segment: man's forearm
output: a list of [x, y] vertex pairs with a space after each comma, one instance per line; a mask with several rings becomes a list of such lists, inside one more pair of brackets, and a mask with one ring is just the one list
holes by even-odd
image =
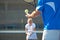
[[41, 12], [40, 12], [37, 10], [36, 10], [32, 12], [30, 16], [33, 18], [38, 16]]
[[34, 18], [38, 16], [41, 12], [37, 10], [34, 11], [30, 14], [24, 15], [29, 18]]

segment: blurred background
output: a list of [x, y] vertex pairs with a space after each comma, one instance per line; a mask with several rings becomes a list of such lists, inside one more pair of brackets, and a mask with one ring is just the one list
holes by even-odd
[[[25, 17], [25, 12], [24, 11], [27, 8], [29, 11], [30, 14], [35, 8], [37, 6], [37, 0], [30, 0], [30, 1], [29, 0], [0, 0], [0, 40], [25, 40], [25, 37], [26, 36], [24, 32], [20, 33], [21, 31], [24, 31], [25, 28], [25, 24], [26, 24], [27, 18]], [[39, 33], [40, 31], [43, 31], [43, 22], [42, 22], [42, 18], [41, 15], [35, 18], [33, 18], [33, 20], [36, 25], [36, 29], [37, 29], [37, 31], [39, 31], [37, 34], [38, 35], [38, 40], [41, 40], [41, 37], [42, 37], [42, 33]], [[13, 33], [11, 32], [11, 33], [7, 33], [6, 31], [10, 32], [9, 31], [12, 31], [15, 32], [15, 33]], [[17, 33], [15, 31], [20, 31]], [[2, 32], [1, 32], [2, 31]], [[5, 31], [5, 32], [4, 31]]]

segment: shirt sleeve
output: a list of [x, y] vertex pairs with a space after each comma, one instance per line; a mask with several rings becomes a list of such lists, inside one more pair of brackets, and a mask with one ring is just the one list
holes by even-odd
[[27, 24], [26, 23], [25, 28], [27, 28]]
[[36, 26], [34, 22], [33, 24], [33, 28], [36, 28]]
[[39, 11], [42, 11], [43, 9], [43, 0], [38, 0], [37, 7], [35, 8]]

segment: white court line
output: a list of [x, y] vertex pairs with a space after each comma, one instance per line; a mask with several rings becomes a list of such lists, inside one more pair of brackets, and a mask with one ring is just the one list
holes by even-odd
[[[25, 33], [25, 31], [20, 31], [22, 30], [16, 31], [12, 31], [6, 30], [8, 31], [0, 31], [0, 33]], [[43, 33], [43, 31], [34, 31], [37, 33]]]

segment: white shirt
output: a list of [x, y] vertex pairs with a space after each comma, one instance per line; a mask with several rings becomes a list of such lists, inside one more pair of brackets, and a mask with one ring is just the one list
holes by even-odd
[[25, 38], [32, 39], [37, 39], [36, 31], [35, 33], [33, 29], [36, 27], [35, 23], [32, 23], [31, 27], [29, 24], [24, 25], [26, 26], [25, 27], [27, 30], [28, 28], [27, 33], [31, 33], [32, 31], [32, 34], [31, 35], [27, 35], [27, 37]]

